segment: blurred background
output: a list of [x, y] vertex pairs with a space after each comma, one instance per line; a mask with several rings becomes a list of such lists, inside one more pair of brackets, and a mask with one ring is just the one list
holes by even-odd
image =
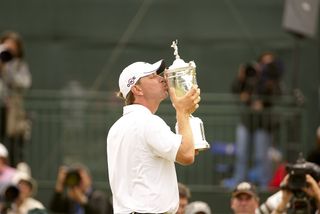
[[[113, 94], [118, 90], [118, 77], [123, 68], [132, 62], [139, 61], [155, 62], [163, 58], [169, 66], [174, 59], [171, 43], [178, 38], [179, 55], [186, 61], [194, 60], [197, 66], [197, 80], [202, 92], [202, 101], [196, 115], [203, 120], [207, 140], [211, 145], [211, 149], [200, 153], [194, 165], [190, 167], [177, 167], [178, 180], [190, 186], [193, 200], [202, 200], [209, 203], [214, 213], [228, 213], [230, 192], [221, 186], [221, 181], [231, 175], [234, 161], [234, 152], [227, 147], [235, 144], [235, 128], [240, 117], [241, 108], [238, 98], [231, 93], [231, 86], [241, 64], [254, 61], [265, 51], [271, 51], [280, 58], [284, 66], [282, 81], [282, 97], [276, 101], [275, 110], [280, 122], [273, 140], [273, 145], [286, 161], [295, 162], [300, 151], [305, 154], [315, 146], [316, 129], [320, 124], [320, 84], [318, 19], [317, 13], [309, 18], [300, 18], [304, 22], [299, 26], [315, 26], [315, 31], [310, 32], [304, 29], [295, 31], [290, 30], [292, 17], [285, 17], [285, 7], [289, 1], [271, 0], [224, 0], [220, 1], [162, 0], [31, 0], [26, 1], [12, 0], [1, 2], [0, 27], [2, 31], [11, 30], [19, 33], [23, 39], [25, 51], [25, 57], [32, 75], [32, 86], [25, 96], [25, 106], [32, 123], [31, 136], [25, 146], [25, 160], [31, 166], [32, 176], [38, 181], [38, 191], [37, 198], [47, 205], [54, 188], [57, 173], [59, 165], [83, 162], [91, 169], [95, 186], [109, 192], [105, 147], [105, 141], [108, 129], [122, 113], [122, 103]], [[175, 118], [171, 105], [168, 100], [163, 103], [158, 113], [173, 127]]]

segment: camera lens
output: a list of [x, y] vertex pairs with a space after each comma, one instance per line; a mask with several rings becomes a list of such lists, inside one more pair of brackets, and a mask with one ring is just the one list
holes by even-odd
[[6, 190], [5, 189], [4, 197], [5, 201], [11, 203], [17, 199], [20, 193], [20, 189], [19, 191], [18, 187], [14, 186], [8, 186]]
[[78, 170], [69, 170], [67, 173], [65, 181], [65, 185], [70, 187], [79, 185], [81, 178], [79, 173]]
[[0, 50], [0, 60], [3, 62], [8, 62], [12, 60], [13, 59], [13, 55], [9, 52], [11, 51], [6, 50], [2, 50], [1, 52]]

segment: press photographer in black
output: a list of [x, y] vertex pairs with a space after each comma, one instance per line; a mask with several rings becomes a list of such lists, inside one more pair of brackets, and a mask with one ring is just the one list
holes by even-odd
[[287, 173], [288, 173], [281, 183], [281, 190], [268, 198], [267, 201], [260, 206], [260, 210], [265, 211], [263, 213], [281, 214], [285, 213], [290, 214], [309, 214], [320, 213], [320, 188], [319, 184], [320, 178], [320, 167], [315, 164], [310, 162], [306, 162], [301, 156], [295, 164], [288, 164], [286, 167]]
[[89, 170], [84, 166], [80, 164], [77, 164], [70, 167], [65, 166], [61, 166], [59, 169], [55, 186], [55, 190], [50, 202], [50, 210], [55, 213], [78, 214], [100, 214], [113, 213], [113, 209], [110, 200], [105, 193], [99, 190], [94, 189], [92, 185], [92, 179], [90, 175]]

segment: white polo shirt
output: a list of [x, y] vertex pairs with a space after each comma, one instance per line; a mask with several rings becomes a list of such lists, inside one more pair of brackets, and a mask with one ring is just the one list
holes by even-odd
[[123, 116], [113, 125], [109, 131], [107, 139], [107, 153], [109, 180], [113, 196], [113, 203], [114, 213], [129, 213], [133, 212], [148, 213], [162, 213], [167, 212], [174, 213], [178, 210], [179, 197], [176, 172], [174, 164], [177, 152], [181, 143], [182, 136], [176, 134], [171, 131], [169, 126], [159, 117], [151, 113], [149, 109], [141, 105], [134, 104], [124, 107]]

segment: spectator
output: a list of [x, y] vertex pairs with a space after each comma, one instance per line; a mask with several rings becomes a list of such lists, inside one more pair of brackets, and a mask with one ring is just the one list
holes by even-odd
[[178, 214], [185, 214], [186, 206], [188, 205], [190, 197], [191, 197], [191, 194], [189, 188], [185, 185], [181, 183], [178, 183], [179, 195], [179, 207], [177, 213]]
[[184, 213], [189, 214], [211, 214], [211, 210], [209, 205], [205, 202], [201, 201], [195, 201], [190, 203], [189, 203], [186, 208], [186, 212]]
[[[240, 67], [238, 75], [232, 86], [232, 91], [238, 95], [245, 108], [242, 115], [241, 120], [236, 129], [236, 157], [234, 173], [232, 178], [226, 179], [223, 183], [225, 187], [233, 188], [238, 183], [242, 181], [247, 180], [266, 189], [272, 174], [272, 163], [268, 155], [268, 151], [271, 145], [272, 132], [275, 128], [276, 122], [275, 117], [270, 112], [273, 102], [273, 96], [281, 94], [280, 83], [283, 68], [281, 64], [272, 53], [264, 53], [259, 59], [259, 63], [251, 63]], [[249, 171], [250, 163], [250, 154], [254, 154], [253, 166]], [[253, 151], [248, 150], [253, 147]]]
[[2, 103], [1, 112], [1, 121], [2, 127], [1, 134], [3, 142], [8, 148], [10, 155], [10, 159], [9, 164], [12, 166], [16, 166], [16, 164], [24, 160], [24, 152], [23, 150], [25, 141], [29, 139], [31, 126], [24, 107], [23, 97], [25, 91], [31, 87], [31, 75], [29, 71], [28, 65], [24, 58], [23, 42], [20, 36], [15, 32], [5, 32], [0, 39], [0, 44], [2, 51], [0, 55], [1, 92], [1, 99]]
[[[92, 179], [90, 175], [89, 170], [84, 166], [80, 164], [76, 164], [70, 167], [62, 166], [59, 169], [54, 193], [52, 198], [50, 202], [50, 210], [54, 212], [71, 214], [75, 213], [92, 214], [102, 214], [113, 213], [111, 204], [105, 193], [99, 190], [95, 190], [92, 185]], [[65, 195], [65, 189], [68, 192]]]
[[243, 182], [238, 184], [234, 190], [233, 189], [231, 200], [231, 210], [232, 208], [234, 214], [255, 214], [256, 210], [259, 206], [259, 198], [256, 191], [256, 187], [252, 184], [247, 182]]
[[4, 145], [0, 143], [0, 193], [2, 194], [6, 188], [6, 187], [12, 183], [13, 177], [14, 177], [16, 173], [16, 169], [8, 165], [8, 151]]
[[7, 206], [5, 206], [1, 213], [10, 214], [28, 214], [30, 210], [31, 211], [35, 209], [45, 210], [45, 208], [42, 203], [34, 198], [33, 197], [36, 191], [36, 181], [29, 175], [23, 172], [18, 171], [16, 175], [13, 179], [13, 181], [17, 181], [17, 185], [15, 186], [9, 186], [5, 192], [4, 198]]

